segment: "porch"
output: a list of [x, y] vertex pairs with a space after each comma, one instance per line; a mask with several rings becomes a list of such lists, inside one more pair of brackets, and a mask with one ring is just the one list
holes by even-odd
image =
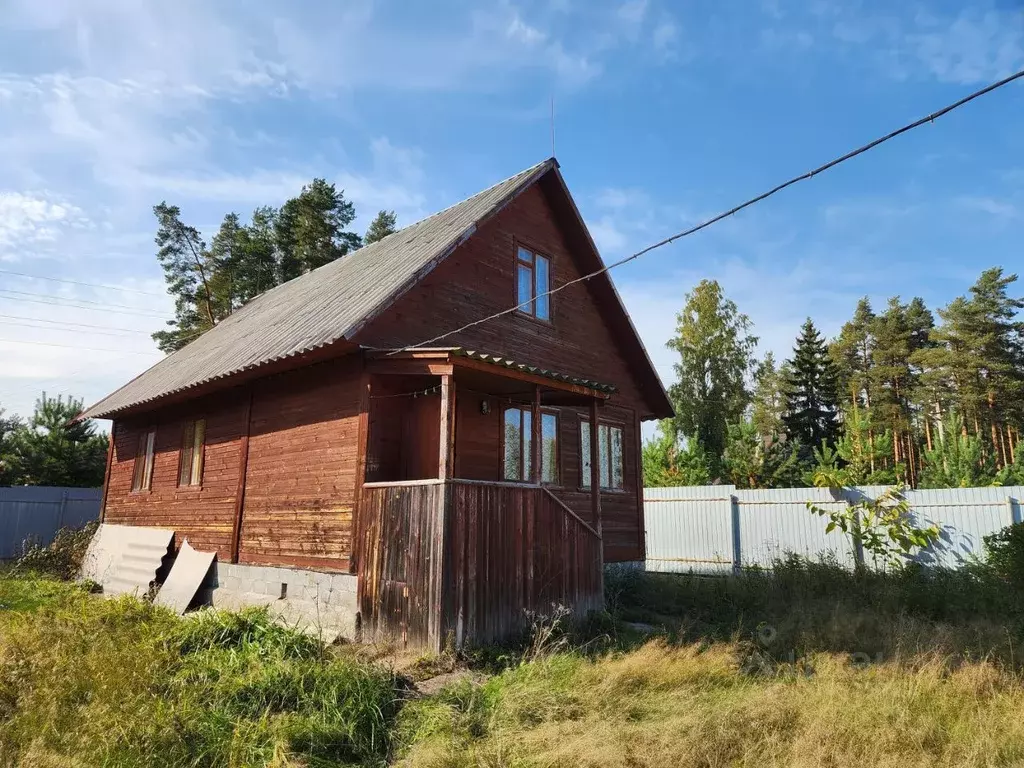
[[440, 649], [446, 644], [484, 643], [505, 638], [528, 624], [528, 612], [550, 612], [559, 603], [580, 614], [603, 605], [603, 552], [598, 439], [589, 441], [587, 458], [579, 457], [579, 472], [588, 472], [586, 495], [574, 486], [572, 496], [576, 509], [560, 497], [570, 470], [560, 462], [563, 424], [570, 416], [590, 425], [589, 434], [596, 434], [600, 407], [613, 391], [610, 387], [458, 349], [438, 349], [370, 357], [364, 382], [365, 424], [361, 426], [361, 449], [354, 555], [363, 638], [391, 639], [403, 645]]

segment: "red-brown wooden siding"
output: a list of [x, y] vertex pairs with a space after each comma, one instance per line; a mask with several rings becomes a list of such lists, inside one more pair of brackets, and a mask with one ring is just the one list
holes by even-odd
[[[105, 510], [105, 523], [169, 528], [177, 531], [177, 545], [187, 538], [196, 549], [217, 552], [219, 557], [230, 559], [235, 503], [238, 486], [240, 436], [244, 430], [245, 398], [236, 392], [229, 392], [140, 418], [117, 421], [113, 456], [111, 460]], [[207, 419], [205, 457], [201, 487], [178, 487], [179, 459], [184, 422], [197, 418]], [[150, 491], [131, 492], [131, 486], [136, 454], [141, 434], [151, 428], [156, 428], [154, 467]]]
[[361, 365], [358, 358], [347, 358], [257, 382], [254, 391], [240, 553], [240, 562], [305, 567], [347, 569], [350, 554], [359, 414]]
[[[216, 551], [221, 559], [230, 560], [240, 465], [240, 447], [248, 396], [252, 393], [249, 450], [244, 496], [240, 562], [347, 570], [350, 550], [359, 408], [360, 359], [348, 358], [282, 374], [174, 409], [161, 410], [136, 419], [118, 421], [105, 513], [107, 523], [171, 528], [178, 533], [178, 545], [185, 537], [198, 549]], [[202, 488], [177, 487], [181, 436], [185, 420], [205, 417], [208, 425]], [[131, 493], [131, 481], [140, 433], [155, 427], [157, 435], [152, 491]]]
[[[243, 562], [346, 569], [349, 562], [357, 460], [361, 368], [353, 357], [260, 379], [214, 396], [118, 421], [106, 506], [106, 522], [171, 527], [201, 549], [215, 549], [221, 558], [230, 558], [246, 404], [252, 392], [249, 456], [244, 494], [241, 557]], [[622, 424], [624, 431], [624, 490], [601, 494], [606, 558], [609, 562], [643, 558], [637, 442], [638, 414], [650, 412], [634, 372], [587, 284], [577, 284], [554, 296], [550, 324], [514, 313], [441, 342], [495, 353], [557, 371], [616, 385], [619, 390], [602, 409], [603, 417]], [[514, 250], [517, 239], [550, 258], [554, 287], [582, 274], [543, 189], [535, 185], [517, 198], [357, 336], [356, 342], [381, 347], [417, 342], [515, 303]], [[494, 401], [486, 418], [479, 410], [480, 395], [456, 388], [456, 477], [500, 481], [500, 402]], [[553, 491], [580, 516], [593, 523], [587, 491], [580, 490], [578, 419], [586, 410], [562, 409], [560, 421], [562, 486]], [[202, 489], [177, 488], [178, 457], [183, 421], [198, 417], [207, 418], [207, 455]], [[435, 397], [418, 404], [420, 418], [404, 423], [407, 431], [415, 428], [417, 448], [400, 472], [419, 476], [437, 453]], [[151, 424], [158, 429], [152, 492], [131, 494], [129, 490], [140, 431]]]
[[[643, 559], [641, 520], [637, 490], [640, 458], [636, 449], [637, 414], [648, 412], [638, 380], [586, 283], [576, 284], [552, 296], [550, 324], [515, 312], [438, 342], [498, 354], [564, 373], [616, 385], [618, 391], [603, 410], [609, 419], [623, 422], [625, 487], [622, 492], [605, 492], [602, 497], [606, 560], [613, 561]], [[555, 288], [583, 274], [541, 186], [533, 186], [519, 196], [359, 334], [354, 341], [371, 346], [389, 347], [418, 342], [515, 304], [515, 246], [518, 241], [551, 258], [552, 284]], [[456, 476], [491, 480], [502, 479], [490, 471], [489, 460], [497, 461], [499, 448], [489, 449], [487, 437], [501, 435], [495, 407], [487, 418], [479, 415], [479, 396], [457, 392], [458, 412], [464, 419], [456, 426]], [[578, 425], [561, 418], [563, 475], [572, 481], [560, 496], [579, 515], [590, 521], [590, 510], [578, 490]]]

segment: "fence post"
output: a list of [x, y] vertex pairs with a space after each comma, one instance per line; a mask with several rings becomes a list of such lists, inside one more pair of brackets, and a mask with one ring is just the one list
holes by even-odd
[[68, 497], [68, 490], [63, 490], [58, 512], [56, 529], [55, 533], [64, 527], [64, 522]]
[[742, 568], [740, 528], [740, 519], [739, 502], [736, 495], [730, 495], [730, 510], [732, 541], [733, 555], [733, 572], [737, 574], [741, 572]]
[[1010, 525], [1014, 525], [1018, 522], [1017, 517], [1016, 510], [1013, 497], [1007, 495], [1006, 499], [1006, 503], [1008, 507]]
[[[861, 523], [860, 512], [854, 512], [853, 517], [853, 534], [852, 538], [854, 547], [853, 553], [855, 562], [855, 567], [859, 568], [864, 566], [864, 556], [863, 547], [859, 536]], [[845, 488], [842, 491], [843, 499], [848, 508], [853, 506], [849, 494]], [[863, 496], [867, 496], [857, 488], [858, 492]]]

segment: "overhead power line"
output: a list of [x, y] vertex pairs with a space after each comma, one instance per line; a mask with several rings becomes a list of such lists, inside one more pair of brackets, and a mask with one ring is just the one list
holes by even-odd
[[135, 335], [150, 335], [143, 331], [125, 331], [99, 330], [92, 327], [81, 328], [71, 327], [46, 325], [37, 323], [4, 320], [0, 320], [0, 326], [13, 326], [58, 332], [63, 333], [73, 333], [105, 336], [123, 339], [128, 339]]
[[42, 280], [107, 290], [127, 292], [146, 295], [163, 297], [167, 294], [124, 286], [115, 286], [48, 276], [37, 275], [8, 270], [0, 269], [0, 274], [15, 276], [23, 278]]
[[621, 259], [592, 272], [536, 295], [531, 299], [425, 340], [399, 348], [388, 350], [390, 355], [430, 345], [533, 304], [538, 298], [555, 294], [575, 284], [587, 281], [618, 267], [633, 261], [654, 250], [696, 233], [751, 206], [761, 202], [793, 185], [811, 178], [873, 149], [901, 135], [933, 121], [978, 98], [1024, 77], [1024, 70], [1020, 70], [920, 119], [910, 123], [811, 170], [781, 183], [772, 188], [686, 230], [676, 233]]
[[96, 348], [73, 345], [67, 345], [54, 343], [0, 338], [0, 344], [6, 343], [27, 345], [32, 346], [43, 346], [68, 349], [89, 351], [108, 352], [118, 354], [152, 355], [153, 352], [130, 350], [103, 348]]
[[133, 309], [123, 305], [106, 305], [99, 303], [95, 306], [87, 306], [71, 302], [79, 301], [49, 295], [0, 289], [0, 293], [7, 301], [26, 302], [75, 309], [122, 314], [134, 315], [156, 319], [164, 319], [165, 315], [149, 311]]
[[25, 321], [35, 323], [40, 323], [53, 324], [65, 326], [73, 326], [81, 328], [102, 330], [105, 331], [119, 331], [149, 335], [147, 331], [136, 329], [81, 323], [73, 321], [50, 320], [50, 319], [36, 317], [4, 314], [0, 314], [0, 318], [8, 320]]
[[141, 310], [130, 305], [116, 304], [105, 301], [100, 301], [70, 297], [56, 296], [52, 294], [48, 294], [15, 290], [14, 289], [0, 288], [0, 292], [29, 296], [39, 296], [58, 301], [69, 302], [98, 306], [103, 308], [114, 307], [128, 309], [135, 311], [147, 311], [152, 312], [152, 310]]

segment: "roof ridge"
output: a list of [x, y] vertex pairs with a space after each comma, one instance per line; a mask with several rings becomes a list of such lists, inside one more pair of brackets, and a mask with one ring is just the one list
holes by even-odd
[[392, 234], [260, 294], [203, 334], [84, 411], [83, 417], [102, 417], [271, 362], [317, 349], [353, 334], [395, 295], [463, 240], [518, 193], [559, 164], [552, 156]]

